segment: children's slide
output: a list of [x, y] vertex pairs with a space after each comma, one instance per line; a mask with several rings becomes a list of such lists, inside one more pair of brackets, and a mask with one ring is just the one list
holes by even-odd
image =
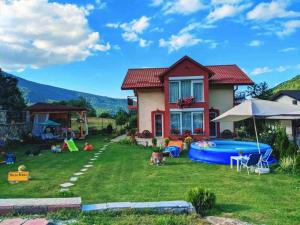
[[79, 151], [79, 150], [75, 144], [72, 138], [69, 140], [65, 140], [65, 144], [66, 143], [68, 147], [70, 152], [72, 152]]

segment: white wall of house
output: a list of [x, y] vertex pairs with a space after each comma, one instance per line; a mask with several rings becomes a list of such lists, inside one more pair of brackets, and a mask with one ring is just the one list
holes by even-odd
[[[292, 121], [290, 120], [280, 120], [280, 122], [281, 126], [286, 128], [286, 132], [290, 140], [293, 140], [293, 132]], [[281, 96], [274, 101], [279, 102], [285, 104], [294, 105], [293, 102], [294, 98], [293, 98], [289, 96], [283, 95]], [[294, 106], [298, 106], [300, 109], [300, 101], [297, 101], [297, 105]]]
[[151, 112], [153, 111], [160, 110], [164, 111], [165, 109], [165, 99], [163, 90], [159, 89], [145, 89], [143, 90], [138, 90], [138, 109], [139, 127], [139, 131], [142, 132], [143, 130], [147, 130], [151, 131], [152, 130], [151, 117]]
[[[296, 99], [293, 98], [289, 96], [283, 95], [281, 96], [277, 99], [274, 101], [280, 102], [286, 104], [294, 105], [293, 104], [293, 100], [296, 100]], [[300, 107], [300, 101], [299, 102], [297, 99], [297, 104], [298, 105], [295, 105]]]
[[[229, 85], [215, 85], [209, 87], [209, 108], [213, 108], [219, 110], [221, 114], [232, 108], [234, 104], [234, 95], [233, 86]], [[220, 132], [224, 131], [224, 130], [228, 129], [232, 131], [234, 130], [233, 122], [221, 122], [220, 125]]]

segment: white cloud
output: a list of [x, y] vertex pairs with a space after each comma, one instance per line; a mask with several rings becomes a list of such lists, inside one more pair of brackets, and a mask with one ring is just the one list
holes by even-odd
[[104, 3], [102, 0], [95, 0], [96, 8], [98, 9], [102, 9], [106, 8], [107, 5], [105, 1]]
[[295, 68], [300, 69], [300, 64], [299, 64], [295, 66], [297, 67]]
[[123, 30], [122, 36], [125, 41], [132, 42], [139, 42], [139, 46], [141, 47], [145, 47], [149, 46], [152, 42], [153, 41], [148, 41], [140, 37], [140, 35], [144, 33], [144, 31], [148, 29], [150, 25], [150, 18], [145, 16], [143, 16], [138, 19], [135, 19], [127, 23], [107, 23], [106, 26], [110, 28]]
[[156, 27], [152, 29], [151, 28], [150, 32], [163, 32], [164, 30], [164, 28]]
[[106, 51], [110, 49], [110, 43], [100, 43], [100, 36], [98, 32], [93, 32], [89, 26], [88, 21], [86, 17], [92, 8], [92, 6], [82, 7], [72, 4], [63, 4], [52, 2], [45, 0], [13, 0], [11, 1], [0, 1], [0, 47], [1, 51], [0, 58], [0, 64], [4, 69], [11, 70], [21, 70], [27, 67], [36, 68], [57, 64], [63, 64], [77, 61], [84, 60], [95, 51]]
[[291, 21], [284, 22], [282, 25], [282, 30], [277, 32], [276, 34], [281, 37], [290, 35], [291, 34], [295, 32], [296, 32], [296, 30], [300, 28], [300, 20], [289, 20]]
[[289, 48], [280, 49], [279, 52], [288, 52], [295, 51], [298, 49], [294, 47], [287, 47]]
[[278, 72], [283, 72], [287, 71], [290, 67], [288, 66], [278, 66], [275, 70]]
[[175, 35], [171, 35], [171, 36], [168, 40], [162, 39], [159, 40], [159, 43], [160, 47], [166, 47], [170, 53], [179, 49], [189, 47], [196, 45], [200, 43], [206, 44], [210, 48], [216, 48], [218, 44], [213, 40], [206, 40], [196, 37], [197, 36], [191, 33], [195, 29], [199, 28], [198, 23], [191, 23], [182, 29]]
[[172, 51], [178, 50], [185, 47], [188, 47], [196, 45], [200, 42], [201, 42], [201, 39], [196, 38], [195, 36], [189, 33], [182, 33], [184, 34], [172, 35], [169, 39], [169, 40], [160, 39], [159, 44], [162, 47], [167, 47], [169, 52], [174, 52]]
[[151, 44], [152, 44], [152, 41], [148, 41], [144, 39], [141, 38], [139, 41], [139, 43], [140, 47], [144, 47], [142, 48], [147, 47]]
[[162, 8], [162, 11], [166, 14], [179, 14], [188, 15], [199, 11], [207, 8], [202, 2], [202, 0], [171, 0], [169, 1], [164, 1]]
[[263, 3], [259, 3], [254, 9], [247, 13], [247, 18], [250, 20], [263, 20], [265, 21], [270, 20], [276, 18], [281, 18], [296, 17], [300, 16], [300, 12], [296, 12], [291, 10], [287, 10], [288, 5], [289, 7], [288, 1], [282, 0], [274, 0], [268, 3], [264, 2]]
[[253, 75], [258, 75], [268, 73], [273, 71], [272, 69], [266, 66], [264, 67], [258, 67], [254, 69], [253, 70], [251, 73]]
[[250, 41], [248, 45], [252, 47], [258, 47], [262, 45], [263, 45], [264, 42], [259, 40], [252, 40], [251, 43]]
[[164, 0], [152, 0], [151, 4], [149, 5], [154, 7], [162, 5], [164, 2]]
[[[209, 14], [206, 19], [210, 23], [212, 23], [225, 18], [229, 17], [233, 17], [239, 14], [248, 8], [252, 5], [251, 3], [241, 4], [242, 5], [236, 4], [229, 4], [232, 3], [237, 3], [240, 1], [218, 1], [216, 4], [216, 6]], [[226, 3], [227, 4], [222, 4], [222, 3]]]

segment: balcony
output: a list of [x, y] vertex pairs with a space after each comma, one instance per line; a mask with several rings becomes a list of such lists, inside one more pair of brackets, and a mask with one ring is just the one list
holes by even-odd
[[137, 97], [135, 96], [128, 96], [127, 99], [128, 109], [131, 110], [136, 110], [137, 108]]

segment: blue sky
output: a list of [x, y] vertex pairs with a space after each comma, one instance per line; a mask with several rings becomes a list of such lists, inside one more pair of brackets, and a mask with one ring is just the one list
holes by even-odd
[[117, 0], [59, 0], [54, 1], [40, 0], [6, 0], [0, 2], [0, 65], [2, 69], [29, 80], [60, 87], [102, 95], [114, 97], [125, 97], [130, 93], [119, 90], [128, 68], [145, 67], [167, 67], [183, 56], [188, 55], [204, 65], [223, 64], [237, 64], [256, 82], [267, 81], [271, 87], [300, 73], [300, 0], [292, 1], [281, 0], [267, 1], [235, 0]]

